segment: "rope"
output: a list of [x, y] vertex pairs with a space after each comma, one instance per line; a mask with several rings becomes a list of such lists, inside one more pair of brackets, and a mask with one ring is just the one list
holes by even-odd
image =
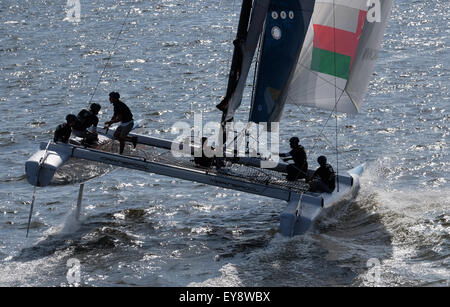
[[121, 35], [128, 18], [130, 13], [132, 9], [132, 7], [130, 7], [127, 13], [124, 21], [118, 34], [116, 38], [113, 46], [109, 54], [109, 56], [98, 81], [96, 85], [89, 101], [89, 103], [90, 105], [94, 97], [100, 83], [103, 78], [105, 71], [111, 60], [112, 56], [114, 52], [119, 39]]
[[51, 142], [51, 139], [47, 144], [43, 156], [40, 160], [38, 164], [38, 169], [36, 173], [37, 179], [36, 184], [34, 187], [33, 192], [28, 221], [27, 228], [26, 236], [28, 239], [29, 230], [30, 228], [33, 211], [35, 200], [36, 191], [36, 187], [40, 185], [39, 182], [40, 172], [46, 159], [47, 159], [47, 154], [49, 146]]
[[254, 61], [254, 75], [253, 80], [252, 89], [251, 104], [254, 100], [254, 98], [256, 87], [256, 81], [258, 69], [259, 61], [258, 61], [260, 56], [261, 50], [262, 38], [262, 34], [258, 42], [258, 52], [256, 57]]
[[36, 190], [36, 186], [34, 186], [32, 198], [32, 202], [31, 203], [29, 215], [27, 227], [26, 237], [28, 238], [32, 215], [35, 201]]
[[[230, 13], [230, 21], [231, 23], [229, 37], [229, 42], [233, 42], [233, 29], [232, 16], [235, 9], [235, 0], [233, 0], [232, 9]], [[230, 56], [228, 58], [227, 67], [230, 67], [231, 65], [231, 60], [233, 56], [233, 48], [230, 48]]]
[[[337, 103], [336, 103], [333, 110], [330, 113], [330, 114], [322, 128], [319, 134], [322, 135], [323, 135], [323, 132], [328, 122], [337, 109]], [[317, 142], [316, 140], [315, 143], [314, 142], [312, 150], [314, 150], [316, 146]], [[340, 100], [344, 92], [342, 92], [337, 102]]]
[[[180, 102], [184, 104], [189, 101], [190, 101], [190, 112], [192, 115], [193, 111], [193, 104], [194, 102], [192, 100], [200, 95], [210, 91], [218, 84], [223, 82], [223, 80], [218, 80], [218, 81], [207, 87], [203, 90], [198, 92], [192, 96], [185, 99]], [[228, 42], [232, 42], [233, 41], [232, 37], [233, 33], [233, 26], [231, 23]], [[235, 9], [235, 1], [237, 0], [233, 0], [231, 12], [230, 10], [230, 20], [232, 20], [232, 16]], [[232, 51], [233, 49], [231, 47], [231, 53], [229, 57], [228, 58], [226, 67], [230, 67], [231, 63], [230, 63], [232, 56]], [[217, 5], [217, 10], [219, 9], [222, 4], [222, 0], [219, 0], [218, 7]]]
[[334, 40], [334, 75], [335, 73], [334, 81], [335, 85], [334, 83], [335, 90], [334, 88], [335, 96], [335, 107], [334, 111], [336, 120], [335, 125], [335, 132], [336, 152], [336, 164], [337, 192], [339, 192], [339, 161], [338, 140], [338, 127], [337, 106], [337, 84], [336, 79], [337, 81], [336, 75], [337, 71], [336, 66], [337, 68], [336, 59], [336, 27], [335, 0], [333, 0], [333, 18], [334, 26], [333, 30]]

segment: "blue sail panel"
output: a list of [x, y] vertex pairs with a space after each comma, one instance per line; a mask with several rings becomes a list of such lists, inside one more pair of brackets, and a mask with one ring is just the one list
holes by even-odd
[[265, 28], [263, 35], [261, 51], [255, 89], [249, 120], [256, 123], [265, 122], [274, 122], [279, 121], [286, 101], [285, 89], [289, 83], [294, 69], [295, 69], [311, 18], [314, 8], [315, 0], [271, 0], [267, 14]]

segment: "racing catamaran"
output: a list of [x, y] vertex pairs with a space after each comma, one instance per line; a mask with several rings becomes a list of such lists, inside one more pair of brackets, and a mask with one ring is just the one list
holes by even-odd
[[[281, 119], [285, 104], [290, 103], [340, 112], [356, 113], [360, 111], [372, 73], [392, 6], [392, 0], [243, 0], [227, 91], [224, 99], [217, 107], [223, 112], [222, 124], [232, 121], [236, 111], [240, 105], [250, 68], [258, 48], [257, 69], [249, 117], [249, 123], [267, 123], [269, 132]], [[352, 198], [356, 195], [364, 164], [336, 176], [338, 187], [333, 193], [312, 193], [304, 180], [286, 181], [287, 163], [277, 161], [271, 168], [263, 168], [261, 164], [274, 158], [258, 156], [241, 157], [225, 155], [224, 164], [216, 167], [200, 167], [193, 160], [193, 155], [201, 146], [196, 142], [189, 141], [184, 143], [131, 133], [146, 151], [126, 155], [119, 155], [106, 150], [90, 148], [69, 144], [42, 143], [39, 150], [25, 164], [27, 180], [32, 185], [41, 187], [49, 185], [54, 179], [55, 172], [73, 158], [91, 161], [163, 175], [286, 201], [287, 205], [280, 216], [280, 232], [287, 237], [306, 233], [325, 209]], [[98, 133], [112, 140], [114, 130], [97, 129]], [[174, 157], [173, 148], [191, 153], [187, 156]], [[224, 152], [234, 149], [225, 147]]]

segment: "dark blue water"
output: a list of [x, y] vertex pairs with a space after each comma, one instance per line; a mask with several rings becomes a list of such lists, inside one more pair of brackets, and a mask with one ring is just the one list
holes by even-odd
[[[215, 108], [225, 91], [232, 52], [231, 48], [241, 2], [212, 0], [196, 1], [81, 1], [81, 22], [64, 22], [66, 1], [2, 1], [0, 9], [0, 168], [0, 286], [67, 286], [67, 261], [72, 258], [80, 260], [81, 284], [93, 286], [137, 285], [158, 286], [275, 286], [448, 285], [449, 272], [450, 168], [449, 143], [449, 19], [450, 5], [448, 1], [396, 1], [372, 82], [361, 114], [354, 116], [338, 115], [340, 170], [368, 162], [357, 200], [329, 211], [307, 235], [290, 239], [278, 235], [279, 215], [286, 204], [280, 201], [124, 169], [117, 169], [86, 184], [82, 220], [76, 223], [73, 216], [78, 190], [78, 185], [55, 186], [38, 189], [30, 238], [24, 239], [33, 190], [24, 178], [24, 163], [38, 148], [38, 143], [49, 141], [55, 128], [69, 112], [75, 113], [87, 106], [124, 21], [125, 25], [93, 100], [102, 105], [101, 122], [108, 121], [113, 112], [106, 95], [113, 90], [118, 91], [142, 124], [139, 133], [172, 139], [171, 126], [178, 121], [192, 122], [192, 111], [203, 112], [204, 119], [218, 121], [221, 116]], [[311, 166], [315, 167], [314, 156], [328, 154], [334, 165], [335, 121], [329, 122], [324, 131], [327, 139], [319, 138], [318, 133], [329, 116], [328, 112], [288, 105], [281, 126], [282, 151], [287, 149], [289, 136], [298, 135], [309, 152]], [[237, 115], [238, 120], [247, 120], [251, 84]], [[373, 281], [369, 258], [379, 261], [379, 280]]]

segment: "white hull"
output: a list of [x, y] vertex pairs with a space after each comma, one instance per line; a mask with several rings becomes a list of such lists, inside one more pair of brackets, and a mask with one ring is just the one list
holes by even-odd
[[361, 176], [364, 169], [364, 165], [361, 165], [349, 171], [348, 172], [348, 176], [340, 176], [339, 191], [336, 190], [332, 193], [320, 193], [322, 194], [307, 192], [301, 195], [297, 195], [288, 202], [288, 205], [282, 213], [280, 217], [280, 232], [285, 236], [301, 235], [308, 231], [316, 220], [320, 217], [325, 210], [338, 204], [350, 200], [355, 197], [359, 189], [359, 177]]

